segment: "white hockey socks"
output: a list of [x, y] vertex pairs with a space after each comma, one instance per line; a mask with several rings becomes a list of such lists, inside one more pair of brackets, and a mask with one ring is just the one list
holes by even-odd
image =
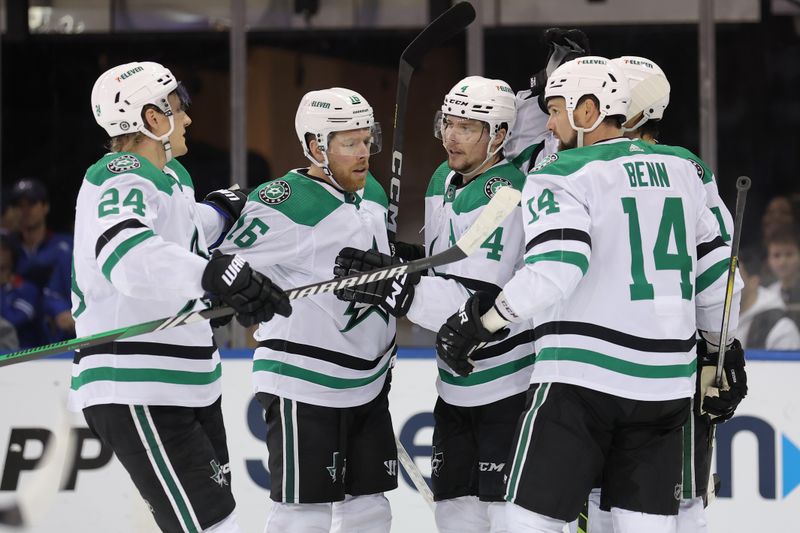
[[677, 521], [677, 533], [708, 533], [708, 527], [704, 505], [703, 498], [699, 498], [687, 499], [681, 500]]
[[238, 524], [235, 512], [233, 512], [221, 521], [204, 530], [205, 533], [242, 533], [242, 531]]
[[562, 533], [566, 522], [561, 520], [530, 511], [518, 505], [511, 503], [507, 503], [506, 508], [507, 526], [509, 530], [515, 533]]
[[437, 528], [440, 533], [484, 533], [489, 531], [490, 524], [486, 503], [482, 502], [475, 496], [465, 496], [436, 502], [434, 514]]
[[369, 495], [355, 496], [346, 495], [345, 501], [333, 502], [331, 533], [389, 533], [391, 527], [392, 517], [390, 505], [383, 493]]
[[276, 502], [272, 502], [272, 506], [268, 514], [264, 533], [329, 533], [331, 526], [331, 503], [303, 504], [292, 504]]
[[650, 514], [638, 512], [612, 507], [611, 512], [614, 530], [615, 533], [639, 533], [643, 532], [652, 533], [677, 533], [677, 516], [661, 515]]

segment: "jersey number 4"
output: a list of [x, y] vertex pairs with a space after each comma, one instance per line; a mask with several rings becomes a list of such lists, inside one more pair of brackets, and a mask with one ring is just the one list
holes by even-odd
[[[682, 299], [692, 300], [693, 286], [691, 281], [692, 259], [688, 252], [683, 204], [681, 198], [670, 197], [665, 199], [652, 256], [656, 270], [676, 270], [680, 272], [680, 287]], [[633, 282], [630, 286], [630, 300], [654, 300], [654, 288], [645, 275], [642, 240], [636, 199], [632, 197], [621, 198], [623, 212], [628, 216], [628, 224], [631, 253], [631, 275]], [[675, 253], [670, 253], [668, 248], [674, 234]]]

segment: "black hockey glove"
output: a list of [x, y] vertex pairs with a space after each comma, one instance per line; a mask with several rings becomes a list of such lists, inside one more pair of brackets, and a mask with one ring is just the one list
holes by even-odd
[[411, 261], [420, 259], [426, 257], [424, 245], [414, 244], [397, 241], [397, 242], [389, 242], [392, 257], [398, 258], [404, 261]]
[[732, 417], [738, 405], [747, 394], [747, 377], [745, 369], [745, 354], [740, 342], [736, 340], [726, 349], [723, 365], [723, 381], [721, 389], [716, 389], [714, 381], [719, 352], [715, 351], [709, 353], [709, 349], [718, 350], [718, 348], [701, 339], [697, 346], [698, 369], [697, 376], [697, 390], [695, 398], [695, 409], [699, 415], [708, 417], [712, 423], [724, 422]]
[[543, 33], [542, 42], [549, 47], [549, 51], [545, 67], [530, 77], [530, 86], [533, 97], [544, 93], [545, 88], [548, 78], [557, 67], [569, 61], [590, 54], [588, 38], [583, 31], [576, 29], [549, 28]]
[[245, 205], [248, 194], [246, 190], [238, 189], [221, 189], [210, 192], [204, 199], [202, 203], [208, 204], [216, 210], [225, 220], [225, 229], [223, 233], [224, 235], [239, 217]]
[[288, 317], [292, 311], [290, 302], [286, 294], [268, 278], [253, 270], [246, 261], [235, 255], [223, 255], [219, 251], [215, 251], [203, 273], [201, 284], [204, 290], [220, 298], [224, 304], [231, 306], [235, 310], [237, 319], [242, 326], [248, 327], [272, 319], [275, 313]]
[[509, 329], [505, 328], [493, 333], [487, 330], [481, 322], [481, 316], [493, 306], [496, 295], [483, 291], [478, 291], [471, 296], [454, 315], [452, 315], [440, 329], [436, 339], [436, 347], [437, 355], [454, 371], [459, 375], [465, 377], [473, 371], [473, 365], [470, 359], [472, 353], [486, 343], [503, 340], [509, 333]]
[[[398, 318], [406, 315], [413, 300], [415, 287], [421, 277], [421, 273], [414, 272], [395, 278], [387, 278], [357, 286], [335, 291], [336, 296], [341, 300], [358, 302], [379, 306], [387, 312]], [[339, 277], [373, 270], [403, 263], [404, 261], [397, 257], [393, 257], [373, 250], [362, 251], [351, 247], [346, 247], [341, 250], [335, 261], [334, 276]]]

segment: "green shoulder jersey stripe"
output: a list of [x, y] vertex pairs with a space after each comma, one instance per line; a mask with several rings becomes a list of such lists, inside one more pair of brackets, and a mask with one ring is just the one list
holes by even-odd
[[77, 309], [73, 314], [73, 318], [77, 318], [79, 316], [85, 311], [86, 307], [84, 295], [77, 283], [74, 264], [74, 258], [71, 267], [71, 289], [73, 293], [77, 296], [79, 300], [79, 304]]
[[730, 263], [730, 258], [726, 258], [716, 263], [697, 276], [696, 283], [695, 294], [698, 294], [707, 288], [722, 275], [728, 271]]
[[520, 168], [523, 164], [529, 161], [534, 151], [539, 147], [541, 143], [538, 143], [531, 145], [525, 149], [512, 160], [511, 162], [516, 168]]
[[345, 389], [361, 387], [365, 386], [375, 381], [385, 374], [391, 363], [390, 357], [385, 364], [376, 372], [372, 375], [361, 378], [341, 378], [306, 369], [290, 364], [272, 360], [258, 359], [254, 360], [253, 367], [253, 372], [272, 372], [281, 375], [300, 379], [332, 389]]
[[197, 533], [198, 531], [186, 501], [184, 499], [181, 491], [178, 486], [178, 482], [172, 474], [158, 441], [155, 436], [156, 432], [150, 424], [145, 412], [145, 407], [141, 405], [135, 405], [133, 408], [143, 433], [151, 455], [156, 465], [161, 478], [166, 485], [168, 490], [174, 501], [183, 524], [182, 525], [188, 533]]
[[376, 203], [388, 209], [388, 199], [385, 191], [381, 185], [373, 175], [368, 172], [368, 173], [362, 199]]
[[221, 366], [219, 362], [214, 370], [207, 372], [198, 372], [179, 370], [172, 370], [153, 368], [125, 368], [103, 367], [89, 368], [83, 371], [78, 375], [71, 378], [71, 389], [76, 390], [87, 384], [98, 381], [127, 382], [155, 382], [182, 385], [208, 385], [213, 383], [221, 377]]
[[447, 176], [450, 174], [451, 170], [448, 165], [447, 159], [445, 160], [435, 170], [430, 180], [425, 197], [444, 196], [444, 186]]
[[510, 184], [513, 188], [522, 191], [526, 178], [524, 174], [510, 162], [506, 161], [491, 168], [471, 180], [453, 202], [453, 213], [460, 214], [473, 211], [488, 204], [497, 187]]
[[[602, 143], [558, 152], [551, 162], [542, 166], [530, 174], [539, 174], [567, 176], [576, 172], [588, 164], [597, 161], [611, 161], [617, 159], [650, 154], [670, 156], [686, 160], [690, 159], [705, 169], [701, 172], [710, 179], [711, 173], [702, 161], [689, 151], [683, 148], [664, 145], [656, 145], [640, 140], [633, 140], [628, 142]], [[709, 181], [701, 175], [704, 183]], [[637, 147], [632, 151], [630, 150], [633, 146]], [[699, 176], [701, 171], [697, 170]]]
[[178, 160], [173, 158], [168, 162], [166, 166], [175, 172], [181, 185], [189, 188], [194, 189], [193, 181], [188, 171]]
[[[160, 191], [170, 195], [172, 194], [174, 179], [166, 174], [145, 158], [129, 152], [108, 153], [88, 169], [84, 180], [96, 186], [101, 186], [108, 180], [123, 175], [135, 175], [151, 182]], [[113, 163], [118, 160], [122, 160], [127, 168], [120, 165], [115, 166]], [[118, 168], [117, 172], [112, 171], [109, 167]]]
[[[313, 227], [341, 206], [343, 202], [332, 195], [319, 183], [313, 179], [296, 172], [291, 171], [281, 178], [264, 183], [251, 192], [247, 201], [254, 201], [278, 211], [297, 224]], [[278, 194], [285, 191], [286, 183], [289, 188], [287, 197], [283, 200], [270, 203], [264, 201], [260, 195], [262, 191], [269, 188], [282, 187], [284, 190], [278, 190]]]
[[589, 266], [589, 260], [585, 255], [578, 252], [557, 250], [530, 256], [525, 258], [525, 264], [531, 264], [542, 261], [550, 261], [568, 263], [577, 266], [585, 276]]
[[698, 156], [689, 150], [680, 146], [660, 145], [656, 145], [660, 148], [658, 153], [666, 153], [680, 157], [689, 160], [695, 164], [695, 168], [703, 184], [711, 182], [714, 178], [714, 174], [704, 161]]
[[110, 281], [111, 271], [122, 258], [127, 253], [134, 247], [154, 235], [153, 230], [146, 230], [131, 237], [122, 242], [108, 257], [102, 266], [101, 270], [106, 279]]
[[534, 362], [534, 353], [516, 360], [510, 361], [488, 369], [471, 373], [465, 377], [454, 375], [440, 368], [439, 369], [439, 376], [442, 381], [448, 384], [456, 386], [472, 386], [486, 383], [514, 373], [533, 364]]
[[660, 379], [686, 378], [691, 376], [695, 373], [696, 365], [695, 359], [686, 364], [660, 365], [651, 365], [632, 362], [594, 351], [576, 348], [564, 347], [544, 347], [536, 354], [536, 362], [549, 361], [568, 361], [596, 366], [617, 373], [637, 378]]

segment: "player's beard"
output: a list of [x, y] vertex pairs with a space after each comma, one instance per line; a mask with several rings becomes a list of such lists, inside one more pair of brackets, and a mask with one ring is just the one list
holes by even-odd
[[559, 136], [559, 151], [569, 150], [577, 147], [577, 132], [574, 130], [570, 130], [571, 132], [570, 136], [567, 140], [563, 139]]

